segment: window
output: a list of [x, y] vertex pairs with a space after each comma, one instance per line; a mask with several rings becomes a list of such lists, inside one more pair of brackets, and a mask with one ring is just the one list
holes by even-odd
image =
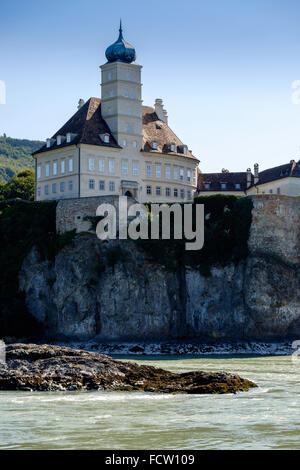
[[155, 150], [157, 149], [157, 141], [153, 141], [152, 144], [152, 149]]
[[105, 170], [105, 164], [103, 159], [100, 159], [99, 162], [99, 170], [100, 172], [104, 172]]
[[185, 196], [185, 191], [186, 190], [182, 189], [180, 191], [180, 196], [183, 200]]
[[71, 138], [71, 133], [67, 133], [66, 138], [67, 143], [70, 143], [72, 139]]
[[136, 148], [137, 148], [137, 141], [133, 141], [133, 147]]
[[138, 175], [138, 162], [133, 162], [133, 175], [136, 176]]
[[95, 180], [93, 179], [89, 179], [89, 189], [93, 190], [95, 187]]
[[99, 190], [105, 190], [105, 181], [104, 180], [100, 180], [99, 183]]
[[71, 191], [73, 190], [73, 181], [71, 180], [69, 180], [68, 185], [68, 190]]
[[165, 170], [165, 177], [168, 179], [170, 179], [170, 167], [166, 167]]
[[49, 185], [45, 185], [45, 195], [48, 195], [49, 193]]
[[183, 146], [183, 153], [186, 154], [187, 154], [187, 146]]
[[151, 165], [147, 164], [149, 165], [146, 165], [146, 173], [147, 177], [151, 177], [152, 170], [151, 169]]
[[274, 193], [273, 192], [272, 188], [271, 190], [270, 188], [270, 194]]
[[161, 187], [156, 187], [156, 195], [160, 196], [161, 194]]
[[52, 192], [55, 193], [57, 192], [57, 185], [58, 184], [54, 183], [52, 185]]
[[92, 171], [94, 170], [95, 166], [95, 162], [94, 158], [89, 158], [89, 170]]
[[38, 166], [37, 169], [37, 178], [40, 179], [41, 177], [41, 166]]
[[109, 134], [105, 134], [107, 135], [104, 135], [104, 141], [105, 143], [109, 143], [110, 142], [110, 138]]
[[170, 188], [168, 186], [166, 189], [166, 195], [168, 198], [171, 194]]
[[191, 182], [191, 171], [189, 170], [187, 170], [187, 182]]
[[209, 190], [210, 188], [210, 183], [205, 183], [205, 189]]
[[227, 187], [227, 183], [221, 183], [221, 189], [226, 189]]
[[174, 179], [177, 180], [178, 180], [178, 168], [174, 168]]
[[175, 143], [171, 143], [170, 150], [171, 148], [171, 152], [175, 152]]
[[41, 196], [41, 188], [39, 187], [37, 187], [37, 195], [40, 196]]
[[156, 165], [156, 177], [159, 178], [160, 178], [161, 174], [161, 167], [158, 165]]
[[235, 189], [239, 190], [241, 187], [239, 183], [235, 184]]
[[191, 192], [189, 189], [187, 192], [187, 196], [188, 200], [191, 200], [192, 199]]
[[127, 161], [123, 161], [122, 164], [122, 172], [124, 175], [128, 175], [128, 163]]
[[131, 80], [131, 75], [128, 71], [127, 76], [127, 80]]
[[113, 73], [109, 72], [107, 77], [109, 81], [110, 80], [112, 79], [112, 74]]
[[115, 191], [115, 182], [111, 181], [109, 183], [109, 190], [111, 191]]
[[146, 189], [146, 191], [147, 195], [151, 195], [152, 193], [152, 187], [151, 186], [147, 186]]
[[73, 170], [73, 160], [74, 159], [70, 158], [68, 164], [69, 162], [69, 172], [72, 172]]
[[114, 160], [109, 160], [109, 171], [110, 173], [114, 173], [115, 171], [115, 164]]
[[280, 194], [281, 193], [280, 188], [279, 186], [277, 189], [277, 194]]
[[174, 188], [174, 197], [178, 197], [178, 189], [176, 188]]
[[53, 165], [53, 175], [56, 175], [57, 173], [57, 162], [54, 162]]
[[196, 171], [193, 171], [193, 183], [195, 186], [196, 182]]
[[127, 141], [125, 140], [124, 139], [122, 143], [123, 147], [126, 147], [127, 145]]
[[63, 161], [65, 160], [61, 161], [61, 173], [65, 173], [65, 161]]
[[49, 148], [50, 148], [51, 144], [51, 140], [49, 139], [47, 139], [46, 143], [46, 147]]
[[182, 169], [180, 169], [180, 180], [183, 181], [184, 179], [184, 170]]
[[65, 184], [66, 183], [62, 182], [60, 184], [60, 192], [64, 192], [65, 190]]
[[57, 136], [57, 145], [61, 145], [61, 136]]
[[48, 177], [49, 177], [50, 171], [50, 165], [48, 164], [46, 164], [45, 169], [45, 176]]

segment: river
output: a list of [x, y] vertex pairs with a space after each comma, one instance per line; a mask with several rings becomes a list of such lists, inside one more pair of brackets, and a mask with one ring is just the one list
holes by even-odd
[[257, 383], [259, 388], [235, 395], [162, 395], [147, 393], [117, 392], [0, 392], [0, 449], [195, 449], [300, 449], [300, 406], [299, 392], [300, 362], [293, 362], [289, 356], [247, 357], [243, 356], [185, 357], [139, 357], [136, 362], [158, 366], [177, 372], [182, 372], [200, 369], [210, 371], [224, 370], [237, 373]]

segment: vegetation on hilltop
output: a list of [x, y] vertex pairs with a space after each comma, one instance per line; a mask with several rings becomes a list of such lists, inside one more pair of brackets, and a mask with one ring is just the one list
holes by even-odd
[[8, 182], [16, 174], [22, 170], [30, 168], [30, 169], [34, 169], [34, 160], [31, 154], [42, 146], [44, 142], [33, 140], [12, 138], [8, 137], [4, 134], [0, 139], [0, 182]]

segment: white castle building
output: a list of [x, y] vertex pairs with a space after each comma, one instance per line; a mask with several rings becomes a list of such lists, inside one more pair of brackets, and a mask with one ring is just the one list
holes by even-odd
[[197, 168], [199, 161], [188, 148], [174, 133], [168, 126], [168, 118], [161, 99], [156, 99], [154, 107], [142, 106], [141, 66], [135, 62], [136, 56], [135, 49], [123, 39], [122, 28], [120, 23], [119, 39], [106, 50], [107, 63], [101, 66], [102, 81], [101, 88], [101, 98], [91, 98], [86, 102], [80, 99], [78, 110], [62, 128], [46, 141], [43, 147], [33, 154], [36, 164], [36, 200], [46, 200], [68, 198], [79, 198], [106, 195], [123, 195], [132, 196], [140, 202], [162, 202], [187, 201], [192, 200], [197, 187]]

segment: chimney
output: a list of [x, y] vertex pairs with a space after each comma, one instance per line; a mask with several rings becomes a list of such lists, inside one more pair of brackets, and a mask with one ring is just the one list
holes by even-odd
[[164, 121], [167, 125], [168, 123], [168, 115], [166, 110], [164, 108], [163, 112], [164, 116]]
[[248, 189], [251, 185], [252, 179], [251, 168], [248, 168], [247, 171], [247, 187]]
[[259, 180], [259, 166], [257, 162], [254, 166], [254, 183], [255, 185], [258, 184]]
[[85, 103], [85, 101], [81, 98], [80, 100], [79, 98], [77, 109], [80, 109]]
[[163, 100], [158, 98], [155, 101], [155, 111], [157, 115], [160, 120], [167, 123], [168, 121], [167, 111], [165, 110], [164, 109], [163, 104]]

